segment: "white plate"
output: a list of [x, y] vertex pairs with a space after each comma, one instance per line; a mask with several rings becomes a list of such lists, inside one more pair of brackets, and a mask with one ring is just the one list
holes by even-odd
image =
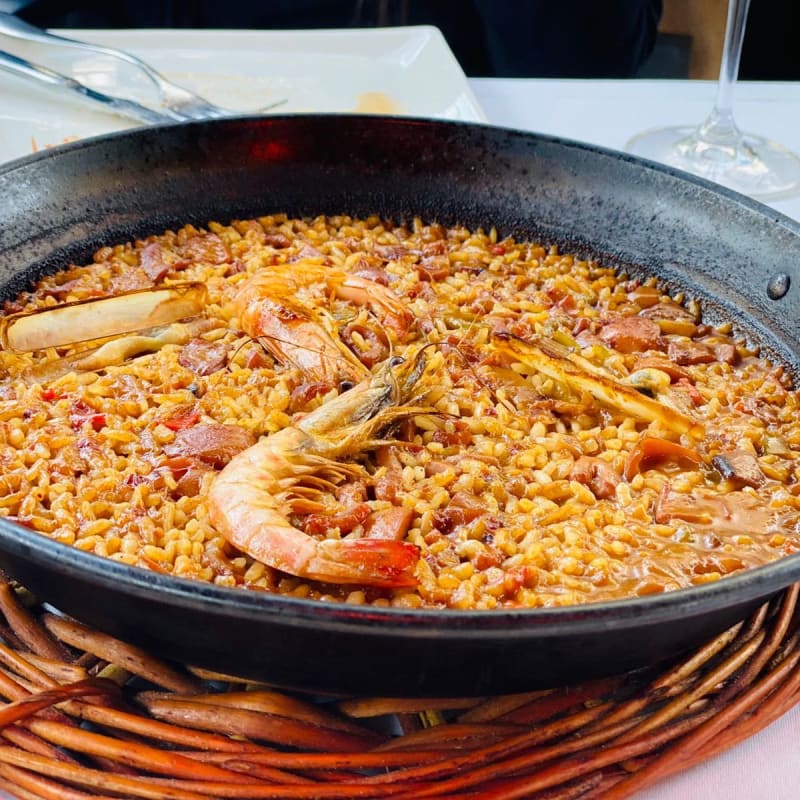
[[[201, 94], [211, 101], [245, 114], [284, 98], [288, 101], [268, 113], [329, 112], [364, 112], [485, 122], [486, 118], [456, 60], [438, 29], [428, 26], [374, 29], [297, 31], [124, 30], [61, 30], [62, 35], [130, 50], [171, 79]], [[35, 150], [94, 135], [135, 127], [136, 123], [12, 75], [0, 72], [0, 162], [26, 155]], [[75, 77], [98, 90], [158, 106], [153, 88], [136, 69], [114, 59], [2, 38], [2, 48]]]

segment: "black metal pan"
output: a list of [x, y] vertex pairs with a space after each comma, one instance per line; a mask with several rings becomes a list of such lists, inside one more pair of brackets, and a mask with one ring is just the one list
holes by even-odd
[[[726, 318], [796, 372], [800, 356], [800, 227], [773, 211], [710, 184], [606, 150], [542, 136], [475, 125], [351, 116], [309, 116], [220, 121], [141, 130], [71, 145], [0, 168], [0, 291], [8, 298], [38, 275], [89, 257], [95, 248], [192, 222], [201, 224], [282, 211], [295, 215], [324, 213], [381, 214], [400, 220], [418, 215], [429, 221], [498, 227], [503, 232], [552, 242], [604, 259], [633, 274], [657, 274], [670, 286], [700, 297], [709, 318]], [[285, 686], [322, 691], [392, 695], [454, 695], [515, 692], [647, 665], [703, 642], [800, 577], [800, 555], [710, 585], [628, 601], [546, 610], [476, 612], [387, 610], [292, 599], [189, 582], [111, 562], [59, 544], [19, 526], [0, 521], [0, 565], [41, 596], [79, 619], [175, 658]]]

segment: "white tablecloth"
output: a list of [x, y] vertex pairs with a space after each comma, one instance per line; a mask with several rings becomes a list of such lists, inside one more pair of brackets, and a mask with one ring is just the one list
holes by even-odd
[[[702, 122], [714, 102], [715, 83], [672, 81], [580, 81], [472, 79], [470, 83], [486, 113], [490, 123], [574, 139], [622, 150], [629, 137], [643, 130], [677, 124]], [[800, 705], [764, 731], [718, 757], [637, 795], [642, 800], [796, 800], [800, 797]], [[800, 154], [800, 84], [752, 83], [738, 85], [734, 105], [740, 128], [777, 140]], [[800, 220], [800, 196], [769, 204], [793, 219]]]

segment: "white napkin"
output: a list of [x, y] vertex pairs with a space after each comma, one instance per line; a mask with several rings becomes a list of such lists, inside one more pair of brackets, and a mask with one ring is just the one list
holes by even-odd
[[793, 710], [756, 735], [717, 757], [672, 777], [657, 785], [636, 795], [635, 800], [726, 800], [800, 800], [800, 706], [796, 706]]

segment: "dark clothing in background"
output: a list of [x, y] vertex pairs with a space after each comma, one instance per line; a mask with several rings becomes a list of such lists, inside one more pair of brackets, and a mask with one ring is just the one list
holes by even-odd
[[739, 73], [741, 80], [800, 80], [800, 59], [798, 55], [797, 35], [800, 28], [800, 4], [795, 0], [758, 0], [750, 5]]
[[[617, 78], [632, 77], [652, 51], [662, 10], [662, 0], [543, 0], [539, 3], [516, 0], [473, 0], [484, 29], [490, 70], [487, 74], [503, 77], [556, 77], [575, 78], [602, 77]], [[467, 63], [467, 55], [456, 52], [463, 64]]]
[[257, 0], [235, 0], [225, 3], [209, 0], [33, 0], [18, 15], [42, 27], [133, 27], [278, 29], [367, 27], [376, 25], [427, 24], [439, 26], [466, 73], [471, 76], [528, 77], [632, 77], [654, 47], [663, 0]]

